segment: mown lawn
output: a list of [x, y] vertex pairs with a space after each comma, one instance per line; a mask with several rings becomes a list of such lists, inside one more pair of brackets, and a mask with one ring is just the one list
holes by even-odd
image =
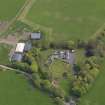
[[5, 64], [5, 65], [10, 63], [9, 59], [9, 55], [11, 47], [9, 45], [1, 44], [0, 45], [0, 64]]
[[64, 90], [67, 96], [71, 95], [70, 94], [71, 82], [69, 79], [61, 79], [60, 83], [59, 81], [59, 86]]
[[42, 92], [37, 89], [34, 89], [27, 81], [24, 77], [23, 75], [17, 74], [13, 72], [8, 72], [10, 71], [2, 72], [1, 70], [0, 75], [0, 105], [54, 105], [52, 101], [53, 100], [49, 98], [49, 96]]
[[13, 18], [14, 16], [15, 18], [15, 16], [26, 0], [0, 0], [0, 21], [7, 21]]
[[71, 72], [71, 68], [69, 64], [64, 63], [64, 62], [59, 60], [56, 60], [50, 65], [49, 70], [50, 74], [51, 72], [52, 77], [56, 79], [57, 78], [58, 79], [63, 78], [63, 74], [66, 72], [67, 73], [71, 73], [70, 70]]
[[52, 40], [56, 41], [63, 40], [81, 39], [87, 39], [93, 35], [97, 30], [98, 29], [102, 26], [105, 21], [105, 0], [54, 0], [37, 0], [31, 9], [26, 18], [28, 20], [35, 24], [39, 24], [40, 25], [47, 28], [46, 30], [50, 30], [52, 33]]
[[83, 96], [79, 105], [105, 105], [105, 59], [104, 62], [102, 65], [101, 71], [99, 72], [101, 72], [99, 77], [97, 79], [93, 85], [93, 86], [89, 91], [87, 95]]
[[49, 50], [44, 50], [40, 52], [41, 58], [44, 62], [44, 63], [47, 62], [48, 58], [53, 54], [54, 50], [52, 49], [47, 49]]

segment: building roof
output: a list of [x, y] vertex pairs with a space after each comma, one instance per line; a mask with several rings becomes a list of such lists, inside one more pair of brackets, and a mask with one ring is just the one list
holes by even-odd
[[35, 32], [37, 33], [31, 33], [31, 39], [37, 40], [41, 39], [41, 33], [39, 32]]
[[12, 57], [12, 61], [21, 61], [23, 57], [23, 55], [22, 54], [14, 53]]
[[32, 47], [32, 46], [31, 42], [27, 42], [26, 41], [25, 46], [24, 50], [26, 51], [29, 51]]
[[16, 49], [15, 52], [23, 53], [24, 51], [25, 43], [17, 43]]

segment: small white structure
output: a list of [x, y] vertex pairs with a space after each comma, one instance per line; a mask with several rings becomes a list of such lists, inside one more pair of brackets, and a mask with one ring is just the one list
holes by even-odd
[[26, 43], [17, 43], [16, 49], [15, 52], [19, 53], [23, 53], [24, 52], [25, 44]]
[[72, 53], [76, 52], [74, 51], [76, 50], [71, 50]]

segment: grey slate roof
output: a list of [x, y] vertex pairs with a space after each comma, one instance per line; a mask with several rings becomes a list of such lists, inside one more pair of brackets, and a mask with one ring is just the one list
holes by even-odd
[[23, 57], [23, 55], [22, 54], [14, 53], [12, 57], [12, 61], [21, 61]]
[[42, 39], [41, 38], [41, 33], [39, 32], [35, 32], [37, 33], [31, 33], [31, 39], [38, 40]]
[[32, 47], [32, 46], [31, 42], [26, 42], [25, 45], [24, 51], [29, 51]]

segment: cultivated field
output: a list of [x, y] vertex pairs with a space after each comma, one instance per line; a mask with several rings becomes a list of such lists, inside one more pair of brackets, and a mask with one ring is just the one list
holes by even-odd
[[104, 24], [105, 20], [105, 0], [68, 0], [55, 0], [57, 1], [49, 0], [36, 0], [36, 1], [28, 13], [24, 21], [31, 25], [36, 27], [40, 29], [49, 31], [49, 34], [52, 35], [52, 39], [57, 41], [62, 40], [82, 39], [86, 39], [90, 37]]
[[33, 88], [30, 83], [30, 86], [29, 84], [26, 79], [25, 79], [23, 75], [16, 74], [13, 72], [7, 71], [5, 72], [0, 72], [0, 84], [1, 82], [0, 89], [0, 105], [43, 105], [41, 104], [46, 105], [53, 105], [52, 101], [46, 94], [41, 92], [41, 91], [38, 90]]
[[15, 18], [15, 16], [18, 12], [22, 6], [24, 4], [25, 0], [0, 0], [0, 21], [7, 21], [13, 18], [14, 16]]

